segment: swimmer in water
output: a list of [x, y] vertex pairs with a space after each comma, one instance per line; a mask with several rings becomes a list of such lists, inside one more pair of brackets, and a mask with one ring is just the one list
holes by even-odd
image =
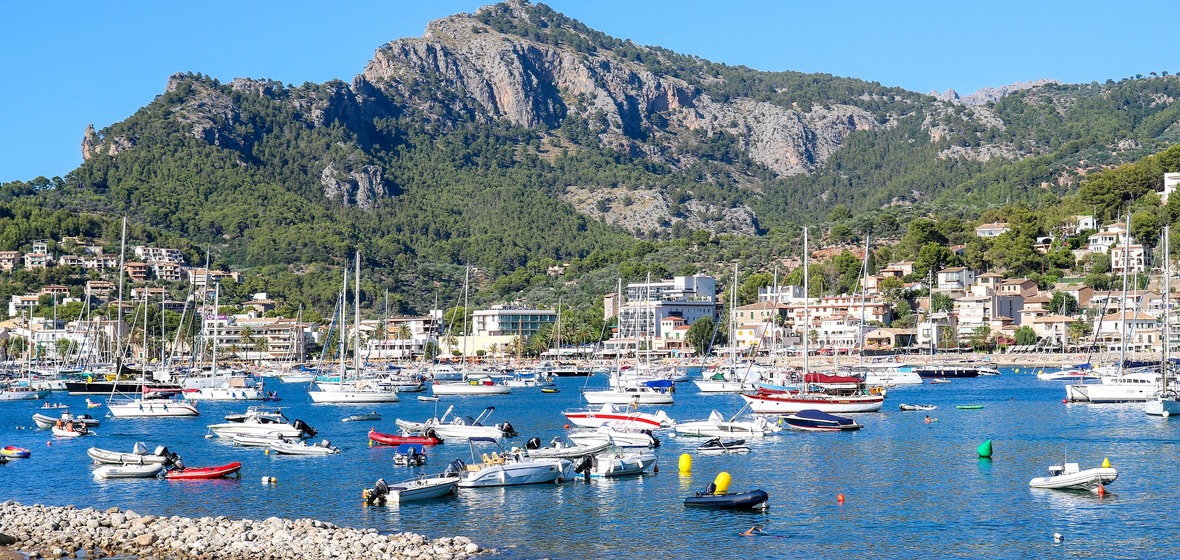
[[755, 525], [738, 535], [743, 536], [757, 536], [758, 534], [763, 532], [761, 525]]

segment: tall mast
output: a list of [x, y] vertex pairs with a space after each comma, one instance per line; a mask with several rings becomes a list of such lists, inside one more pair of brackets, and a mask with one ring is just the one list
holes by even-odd
[[859, 329], [858, 330], [859, 358], [858, 363], [863, 364], [864, 360], [864, 343], [866, 303], [869, 249], [870, 239], [866, 234], [865, 249], [865, 254], [862, 265], [862, 272], [860, 302], [860, 309], [861, 313]]
[[212, 373], [215, 377], [217, 373], [217, 361], [218, 351], [217, 322], [219, 318], [219, 297], [220, 281], [215, 286], [214, 296], [213, 323], [213, 333], [211, 337], [212, 343]]
[[1128, 213], [1126, 223], [1124, 250], [1124, 266], [1122, 282], [1121, 313], [1120, 317], [1121, 329], [1121, 341], [1119, 373], [1123, 373], [1125, 367], [1128, 332], [1126, 319], [1127, 297], [1127, 280], [1129, 269], [1129, 260], [1131, 240], [1130, 231], [1130, 214]]
[[1163, 270], [1164, 280], [1163, 285], [1164, 323], [1162, 341], [1162, 354], [1161, 399], [1166, 399], [1169, 368], [1170, 344], [1170, 249], [1169, 245], [1170, 237], [1170, 226], [1164, 226], [1164, 261]]
[[354, 295], [354, 370], [359, 377], [361, 370], [360, 328], [360, 316], [359, 312], [360, 306], [360, 298], [359, 277], [360, 259], [359, 250], [355, 256]]
[[122, 344], [121, 340], [122, 318], [122, 299], [124, 280], [125, 252], [127, 223], [127, 219], [125, 216], [122, 221], [121, 238], [121, 243], [118, 276], [117, 311], [117, 322], [115, 326], [116, 339], [115, 352], [117, 352], [115, 359], [116, 376], [121, 373], [122, 357]]
[[803, 281], [804, 287], [804, 323], [803, 334], [804, 362], [804, 377], [809, 373], [809, 354], [810, 350], [809, 345], [810, 332], [809, 299], [809, 270], [808, 266], [809, 262], [808, 251], [808, 227], [803, 227], [803, 257], [804, 277]]
[[340, 306], [340, 333], [338, 342], [340, 366], [340, 381], [342, 385], [346, 377], [346, 338], [345, 334], [346, 322], [348, 275], [348, 269], [344, 266], [344, 280], [339, 302]]
[[468, 294], [469, 288], [470, 266], [465, 267], [464, 295], [463, 316], [463, 349], [462, 358], [464, 366], [463, 367], [465, 372], [467, 369], [467, 358], [468, 360], [467, 349], [468, 338], [467, 331], [468, 328], [467, 321]]

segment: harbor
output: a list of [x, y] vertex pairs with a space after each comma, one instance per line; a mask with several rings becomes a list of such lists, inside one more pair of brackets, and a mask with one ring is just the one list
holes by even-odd
[[[395, 447], [369, 445], [368, 431], [396, 432], [395, 418], [420, 420], [441, 414], [448, 406], [465, 415], [495, 406], [489, 423], [511, 422], [520, 435], [500, 440], [505, 448], [522, 448], [531, 436], [546, 441], [569, 432], [562, 411], [585, 407], [580, 391], [606, 388], [606, 377], [557, 378], [558, 394], [520, 388], [507, 395], [444, 397], [435, 402], [412, 399], [372, 406], [313, 405], [301, 385], [279, 386], [284, 413], [319, 428], [314, 441], [329, 440], [341, 453], [327, 456], [284, 456], [206, 436], [207, 426], [243, 409], [243, 403], [200, 402], [198, 418], [104, 418], [91, 437], [56, 438], [30, 421], [42, 401], [12, 402], [0, 405], [0, 444], [30, 448], [32, 456], [0, 466], [6, 485], [5, 498], [24, 505], [131, 510], [143, 516], [237, 520], [308, 519], [357, 530], [353, 537], [413, 533], [431, 539], [462, 537], [499, 558], [583, 558], [622, 554], [669, 557], [699, 557], [702, 546], [725, 547], [729, 557], [784, 554], [835, 557], [863, 556], [1018, 557], [1059, 555], [1100, 556], [1115, 550], [1134, 556], [1151, 554], [1145, 546], [1171, 527], [1152, 504], [1169, 492], [1170, 467], [1178, 459], [1172, 420], [1144, 415], [1143, 404], [1063, 404], [1064, 383], [1039, 380], [1031, 367], [1004, 367], [999, 375], [892, 387], [881, 412], [851, 415], [864, 428], [847, 434], [787, 430], [747, 441], [750, 453], [713, 455], [696, 452], [706, 438], [682, 436], [670, 428], [656, 430], [658, 468], [636, 477], [582, 479], [515, 487], [459, 488], [453, 496], [403, 504], [367, 505], [360, 495], [380, 478], [393, 482], [439, 471], [453, 459], [471, 460], [467, 443], [457, 441], [426, 448], [427, 464], [418, 467], [394, 466]], [[241, 478], [199, 481], [141, 479], [95, 480], [88, 447], [129, 450], [139, 441], [166, 446], [193, 466], [242, 462]], [[1062, 461], [1095, 467], [1108, 458], [1120, 475], [1103, 493], [1031, 489], [1028, 482]], [[702, 394], [690, 383], [677, 383], [675, 405], [640, 408], [647, 413], [660, 409], [679, 422], [705, 419], [715, 409], [728, 418], [743, 406], [737, 394]], [[705, 489], [723, 471], [732, 477], [731, 493], [759, 489], [769, 494], [768, 508], [749, 512], [686, 508], [683, 500]], [[382, 421], [340, 422], [347, 416], [376, 409]], [[85, 411], [85, 399], [54, 394], [51, 399]], [[901, 411], [899, 402], [935, 405], [931, 411]], [[980, 459], [976, 446], [991, 439], [993, 456]], [[17, 548], [48, 553], [52, 540]], [[757, 524], [764, 536], [750, 539], [738, 535]], [[690, 473], [679, 473], [684, 454], [692, 457]], [[277, 543], [270, 557], [283, 558]]]

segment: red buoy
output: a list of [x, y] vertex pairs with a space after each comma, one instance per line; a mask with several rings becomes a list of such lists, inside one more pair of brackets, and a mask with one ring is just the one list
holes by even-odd
[[1104, 497], [1105, 493], [1105, 489], [1103, 485], [1099, 485], [1096, 490], [1097, 495], [1100, 497]]
[[837, 502], [838, 504], [842, 504], [845, 502], [845, 498], [844, 494], [841, 493], [837, 495]]

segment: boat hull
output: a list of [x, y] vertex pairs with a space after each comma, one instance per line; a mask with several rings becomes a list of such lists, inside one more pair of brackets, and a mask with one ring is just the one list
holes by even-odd
[[691, 496], [685, 499], [684, 503], [685, 507], [698, 507], [718, 509], [751, 509], [761, 507], [768, 501], [768, 494], [761, 489], [742, 493], [718, 495], [705, 495]]
[[31, 451], [25, 448], [9, 445], [0, 450], [0, 456], [11, 458], [31, 458]]
[[343, 404], [400, 402], [400, 399], [395, 391], [359, 391], [347, 390], [320, 391], [311, 390], [307, 392], [315, 404]]
[[467, 467], [479, 469], [474, 471], [469, 470], [461, 474], [458, 486], [462, 488], [522, 485], [561, 482], [573, 478], [573, 463], [566, 459], [551, 459], [539, 458], [519, 462]]
[[236, 474], [240, 479], [240, 470], [242, 466], [241, 462], [232, 462], [225, 465], [212, 467], [196, 468], [187, 468], [183, 470], [173, 470], [166, 473], [165, 478], [171, 480], [203, 480], [225, 478]]
[[1117, 478], [1118, 474], [1115, 468], [1093, 468], [1072, 473], [1053, 476], [1032, 478], [1029, 484], [1031, 488], [1077, 490], [1096, 490], [1099, 486], [1103, 486], [1113, 483]]
[[753, 412], [764, 414], [794, 414], [803, 410], [812, 409], [828, 413], [853, 413], [876, 412], [881, 410], [885, 397], [880, 395], [871, 395], [851, 397], [844, 397], [821, 395], [810, 396], [787, 394], [767, 394], [765, 395], [742, 395]]
[[164, 465], [160, 464], [150, 464], [148, 465], [106, 465], [96, 468], [93, 474], [94, 478], [99, 479], [151, 478], [158, 477], [165, 469]]
[[460, 383], [438, 383], [431, 386], [432, 394], [438, 396], [462, 396], [485, 395], [495, 395], [510, 394], [512, 391], [512, 387], [507, 385], [491, 385]]
[[443, 443], [443, 440], [439, 438], [423, 436], [406, 436], [382, 433], [371, 430], [368, 435], [371, 444], [378, 445], [397, 446], [403, 444], [434, 445]]
[[112, 416], [116, 418], [176, 417], [194, 417], [200, 414], [192, 404], [161, 399], [152, 399], [142, 400], [138, 399], [128, 403], [108, 404], [108, 408]]
[[436, 477], [406, 481], [389, 487], [388, 501], [400, 503], [438, 498], [449, 495], [454, 494], [459, 482], [459, 477]]

